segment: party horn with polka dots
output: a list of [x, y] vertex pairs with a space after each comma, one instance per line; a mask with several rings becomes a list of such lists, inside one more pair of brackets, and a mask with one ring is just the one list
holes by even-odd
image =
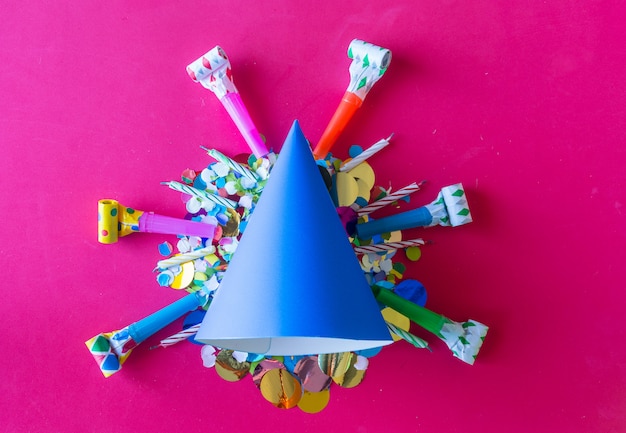
[[194, 236], [212, 239], [217, 225], [217, 219], [205, 219], [201, 222], [192, 221], [164, 216], [127, 207], [112, 199], [103, 199], [98, 201], [98, 242], [105, 244], [117, 243], [119, 237], [123, 237], [135, 232], [142, 232]]
[[221, 46], [217, 46], [187, 66], [186, 70], [191, 79], [213, 92], [221, 102], [243, 136], [251, 150], [257, 158], [266, 156], [269, 152], [251, 118], [233, 81], [230, 61]]
[[382, 76], [386, 72], [391, 60], [391, 51], [387, 49], [355, 38], [350, 44], [348, 50], [348, 57], [353, 60], [349, 68], [350, 78], [350, 83], [340, 103], [313, 152], [315, 159], [324, 159], [356, 111], [362, 104], [366, 96], [373, 86]]
[[134, 348], [143, 341], [186, 313], [208, 304], [208, 296], [202, 292], [196, 292], [186, 296], [141, 320], [114, 332], [99, 334], [85, 342], [87, 347], [94, 357], [104, 376], [108, 377], [120, 370]]
[[369, 239], [376, 235], [390, 232], [418, 227], [429, 227], [437, 225], [448, 226], [457, 226], [472, 222], [472, 218], [462, 183], [452, 185], [442, 188], [435, 201], [425, 206], [395, 215], [363, 223], [356, 224], [356, 235], [361, 239]]

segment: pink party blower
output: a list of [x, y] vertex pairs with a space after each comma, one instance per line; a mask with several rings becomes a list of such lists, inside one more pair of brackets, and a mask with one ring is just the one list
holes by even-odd
[[197, 60], [187, 66], [186, 70], [192, 80], [201, 84], [214, 93], [222, 103], [247, 143], [254, 155], [258, 158], [265, 156], [269, 153], [243, 102], [239, 93], [233, 81], [230, 63], [222, 47], [216, 46]]

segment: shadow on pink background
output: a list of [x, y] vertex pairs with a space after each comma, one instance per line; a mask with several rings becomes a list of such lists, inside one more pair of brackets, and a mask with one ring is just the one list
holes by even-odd
[[[625, 105], [624, 6], [616, 2], [529, 3], [514, 9], [509, 2], [349, 2], [160, 2], [110, 2], [89, 6], [76, 3], [42, 5], [31, 2], [0, 6], [0, 134], [1, 226], [0, 265], [5, 275], [0, 313], [4, 349], [0, 361], [0, 432], [240, 431], [455, 432], [622, 432], [626, 427], [623, 266], [626, 236], [624, 225]], [[436, 228], [412, 233], [434, 241], [405, 275], [422, 281], [429, 290], [429, 307], [456, 320], [477, 319], [492, 328], [473, 368], [453, 358], [443, 344], [431, 338], [432, 354], [398, 342], [372, 359], [364, 383], [353, 389], [332, 388], [330, 405], [318, 415], [275, 409], [261, 397], [249, 377], [233, 385], [202, 366], [198, 347], [187, 343], [151, 352], [148, 347], [181, 327], [177, 322], [133, 352], [121, 372], [105, 380], [82, 342], [100, 332], [118, 330], [182, 296], [157, 284], [152, 270], [159, 257], [156, 245], [172, 238], [164, 235], [134, 235], [108, 247], [96, 240], [96, 202], [105, 196], [138, 208], [173, 216], [185, 214], [179, 195], [158, 183], [178, 178], [185, 168], [201, 169], [211, 161], [198, 146], [215, 147], [231, 155], [245, 150], [245, 145], [214, 95], [189, 80], [184, 66], [219, 43], [231, 57], [235, 82], [267, 142], [278, 150], [295, 118], [313, 143], [318, 140], [348, 83], [347, 45], [355, 36], [392, 49], [393, 59], [387, 75], [377, 84], [333, 151], [343, 157], [351, 143], [367, 146], [395, 131], [392, 146], [372, 159], [379, 185], [398, 187], [427, 178], [429, 182], [406, 209], [430, 202], [442, 186], [463, 181], [476, 222], [456, 229]]]

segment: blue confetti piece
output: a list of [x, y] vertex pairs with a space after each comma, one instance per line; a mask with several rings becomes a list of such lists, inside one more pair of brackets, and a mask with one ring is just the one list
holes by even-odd
[[355, 353], [366, 358], [370, 358], [378, 354], [382, 349], [382, 347], [375, 347], [377, 348], [373, 348], [356, 351]]
[[201, 177], [202, 176], [198, 176], [194, 179], [193, 186], [193, 187], [200, 190], [204, 190], [207, 188], [207, 184], [206, 183]]
[[423, 284], [416, 280], [408, 279], [401, 282], [396, 286], [394, 292], [399, 296], [407, 300], [423, 307], [426, 303], [427, 299], [427, 292]]
[[361, 146], [357, 145], [351, 145], [349, 149], [349, 156], [352, 158], [354, 158], [363, 152], [363, 148]]
[[167, 241], [158, 245], [158, 250], [161, 255], [165, 257], [171, 256], [173, 249], [172, 245], [168, 242]]

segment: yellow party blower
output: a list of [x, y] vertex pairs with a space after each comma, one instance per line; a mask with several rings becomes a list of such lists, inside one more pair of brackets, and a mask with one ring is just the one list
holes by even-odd
[[142, 232], [194, 236], [212, 239], [218, 222], [214, 217], [206, 216], [202, 222], [191, 221], [182, 219], [164, 216], [127, 207], [112, 199], [103, 199], [98, 201], [98, 242], [105, 244], [117, 243], [119, 237], [123, 237], [135, 232]]

